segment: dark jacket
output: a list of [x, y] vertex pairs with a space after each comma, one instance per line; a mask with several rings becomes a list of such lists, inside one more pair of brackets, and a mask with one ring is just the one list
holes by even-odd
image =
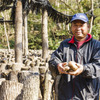
[[59, 74], [58, 72], [57, 65], [60, 63], [65, 62], [74, 61], [83, 65], [84, 66], [84, 70], [80, 75], [76, 76], [69, 75], [65, 74], [62, 74], [59, 84], [58, 89], [59, 90], [58, 95], [59, 100], [99, 100], [99, 86], [100, 68], [100, 42], [92, 38], [90, 34], [88, 34], [89, 38], [79, 49], [77, 49], [77, 45], [75, 44], [74, 37], [71, 38], [73, 39], [67, 39], [62, 42], [61, 43], [59, 47], [56, 51], [54, 51], [49, 62], [49, 68], [54, 76]]

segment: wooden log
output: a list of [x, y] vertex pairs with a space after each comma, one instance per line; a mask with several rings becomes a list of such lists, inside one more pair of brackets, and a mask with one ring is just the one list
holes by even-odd
[[12, 70], [15, 71], [20, 71], [23, 65], [22, 63], [13, 63], [12, 66]]
[[18, 76], [17, 78], [18, 74], [18, 71], [11, 71], [8, 76], [8, 78], [11, 82], [12, 81], [18, 82]]
[[3, 63], [7, 64], [8, 62], [7, 57], [2, 57], [1, 59], [1, 63]]
[[35, 58], [33, 57], [35, 56], [29, 56], [28, 59], [33, 62]]
[[0, 72], [4, 72], [6, 69], [6, 65], [8, 64], [2, 63], [1, 62], [0, 68]]
[[9, 62], [6, 67], [8, 69], [12, 69], [12, 64], [14, 63], [10, 62]]
[[9, 72], [10, 74], [11, 69], [7, 70], [5, 70], [5, 71], [1, 73], [1, 77], [7, 79], [8, 77]]
[[23, 70], [28, 70], [32, 67], [28, 66], [24, 66], [20, 69]]
[[39, 73], [35, 73], [32, 71], [21, 71], [23, 72], [19, 72], [18, 77], [19, 75], [19, 82], [23, 83], [23, 89], [22, 100], [38, 100], [39, 89], [40, 83], [39, 77]]
[[3, 83], [2, 81], [0, 92], [0, 100], [19, 100], [17, 99], [20, 94], [21, 94], [21, 90], [23, 86], [23, 84], [17, 82], [11, 81], [4, 81]]
[[33, 68], [35, 66], [35, 62], [33, 60], [30, 64], [31, 67]]
[[58, 100], [58, 85], [61, 78], [61, 75], [57, 75], [56, 79], [55, 80], [55, 100]]
[[7, 57], [8, 58], [8, 62], [12, 61], [11, 60], [12, 54], [8, 54]]
[[35, 73], [39, 73], [39, 67], [37, 66], [35, 66], [30, 69], [30, 70], [34, 72]]
[[5, 78], [0, 78], [0, 86], [4, 80], [5, 82]]
[[30, 66], [30, 65], [32, 61], [31, 62], [28, 58], [25, 62], [25, 66]]
[[40, 74], [45, 74], [47, 70], [48, 69], [44, 66], [40, 66], [42, 67], [39, 67], [39, 70]]
[[40, 78], [40, 88], [42, 96], [43, 98], [44, 92], [45, 80], [46, 74], [45, 76], [47, 69], [46, 71], [46, 67], [44, 66], [40, 67], [39, 66]]
[[49, 71], [48, 73], [47, 71], [45, 80], [44, 93], [43, 100], [51, 100], [51, 95], [52, 87], [54, 80], [52, 80], [52, 77]]

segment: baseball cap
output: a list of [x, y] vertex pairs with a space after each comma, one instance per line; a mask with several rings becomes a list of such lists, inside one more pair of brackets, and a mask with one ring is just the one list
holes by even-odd
[[80, 20], [84, 22], [88, 22], [89, 21], [88, 18], [85, 13], [78, 13], [74, 15], [73, 16], [71, 20], [71, 22], [75, 20]]

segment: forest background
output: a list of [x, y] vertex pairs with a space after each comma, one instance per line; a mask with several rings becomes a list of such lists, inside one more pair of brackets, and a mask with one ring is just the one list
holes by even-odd
[[[98, 40], [99, 40], [100, 30], [100, 0], [95, 0], [92, 2], [91, 2], [92, 0], [49, 0], [49, 1], [53, 8], [54, 8], [58, 11], [68, 15], [74, 15], [76, 13], [86, 13], [92, 9], [93, 9], [94, 20], [92, 24], [92, 31], [91, 33], [94, 38]], [[42, 12], [38, 13], [34, 12], [29, 12], [28, 17], [28, 48], [31, 49], [35, 50], [42, 49], [42, 35], [41, 31], [42, 21]], [[66, 23], [58, 23], [54, 22], [51, 18], [48, 17], [48, 35], [49, 49], [52, 50], [56, 49], [59, 45], [61, 41], [67, 38], [70, 38], [72, 35], [70, 31], [70, 22], [67, 26]], [[7, 49], [7, 39], [5, 33], [5, 32], [7, 33], [10, 46], [10, 48], [14, 49], [15, 37], [14, 39], [15, 31], [15, 26], [13, 24], [9, 23], [0, 23], [0, 49], [4, 48]], [[0, 18], [4, 17], [6, 21], [7, 20], [10, 20], [11, 13], [11, 9], [9, 10], [0, 12]], [[91, 21], [91, 13], [87, 15], [89, 17], [89, 21]]]

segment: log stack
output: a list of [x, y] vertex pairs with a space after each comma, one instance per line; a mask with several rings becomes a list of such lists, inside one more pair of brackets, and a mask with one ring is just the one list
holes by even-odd
[[[23, 56], [23, 63], [15, 63], [15, 58], [14, 51], [8, 52], [4, 50], [2, 51], [0, 50], [0, 83], [0, 100], [53, 100], [51, 99], [52, 95], [51, 94], [52, 90], [52, 86], [54, 82], [54, 80], [52, 80], [52, 78], [48, 68], [48, 61], [43, 59], [42, 58], [42, 51], [29, 50], [29, 54], [27, 56]], [[48, 58], [49, 61], [50, 57], [50, 55]], [[49, 54], [53, 53], [51, 52], [51, 50]]]

